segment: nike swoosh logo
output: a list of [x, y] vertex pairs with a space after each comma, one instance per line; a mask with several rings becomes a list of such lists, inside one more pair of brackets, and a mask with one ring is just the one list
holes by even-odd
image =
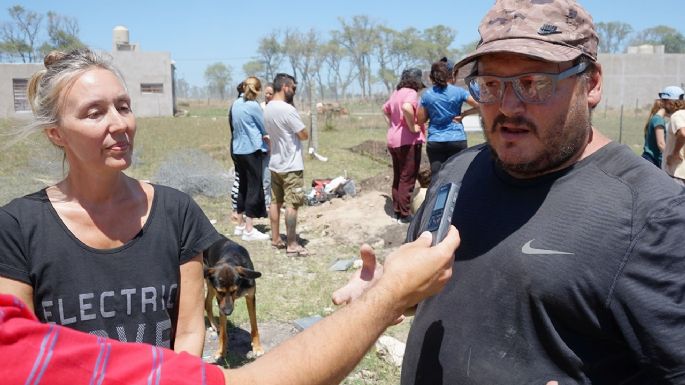
[[529, 255], [573, 255], [573, 253], [554, 250], [540, 249], [532, 247], [531, 245], [534, 240], [534, 238], [522, 246], [522, 253]]

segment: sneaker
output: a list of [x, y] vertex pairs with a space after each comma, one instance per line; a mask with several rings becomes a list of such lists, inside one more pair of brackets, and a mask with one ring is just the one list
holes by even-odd
[[234, 235], [238, 236], [243, 234], [245, 229], [245, 225], [241, 225], [243, 226], [236, 226], [234, 230]]
[[251, 232], [243, 232], [242, 235], [241, 239], [245, 241], [262, 240], [266, 240], [271, 238], [270, 235], [263, 233], [258, 230], [254, 228], [253, 228]]

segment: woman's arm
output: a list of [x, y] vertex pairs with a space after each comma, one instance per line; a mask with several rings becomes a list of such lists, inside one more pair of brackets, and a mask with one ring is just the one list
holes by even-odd
[[383, 117], [389, 128], [390, 124], [391, 126], [390, 113], [386, 110], [385, 105], [381, 108], [383, 115]]
[[473, 107], [469, 109], [464, 111], [453, 119], [454, 122], [461, 123], [464, 117], [474, 114], [480, 113], [480, 106], [478, 102], [470, 96], [466, 99], [466, 103]]
[[428, 120], [428, 115], [425, 109], [422, 105], [420, 105], [417, 110], [417, 115], [416, 120], [418, 125], [422, 125], [426, 123]]
[[410, 102], [406, 102], [402, 104], [402, 109], [403, 117], [408, 128], [410, 132], [415, 133], [419, 133], [421, 130], [420, 125], [416, 124], [415, 117], [414, 107]]
[[472, 96], [468, 96], [467, 100], [466, 98], [466, 103], [472, 107], [472, 108], [463, 112], [462, 112], [461, 116], [464, 117], [473, 114], [479, 113], [480, 111], [480, 105]]
[[13, 295], [17, 297], [23, 301], [31, 311], [35, 313], [35, 310], [33, 306], [33, 288], [29, 285], [25, 283], [15, 280], [7, 278], [0, 277], [0, 293]]
[[185, 351], [196, 356], [201, 356], [203, 351], [205, 335], [204, 314], [204, 286], [203, 263], [202, 253], [198, 255], [180, 266], [179, 310], [174, 345], [174, 350], [177, 352]]
[[664, 126], [658, 125], [660, 126], [655, 127], [654, 132], [657, 146], [662, 153], [665, 151], [665, 130]]

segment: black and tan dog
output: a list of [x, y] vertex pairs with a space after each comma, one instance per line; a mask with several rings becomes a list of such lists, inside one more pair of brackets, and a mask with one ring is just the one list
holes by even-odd
[[[244, 247], [222, 236], [222, 238], [204, 251], [204, 274], [207, 284], [207, 294], [205, 300], [205, 309], [211, 325], [219, 333], [219, 347], [214, 358], [219, 359], [225, 355], [228, 341], [226, 319], [233, 311], [235, 301], [241, 297], [245, 297], [250, 321], [252, 349], [254, 356], [263, 355], [256, 319], [256, 284], [255, 279], [261, 276], [260, 272], [255, 271], [248, 252]], [[219, 310], [219, 325], [217, 325], [213, 313], [212, 299], [217, 298]]]

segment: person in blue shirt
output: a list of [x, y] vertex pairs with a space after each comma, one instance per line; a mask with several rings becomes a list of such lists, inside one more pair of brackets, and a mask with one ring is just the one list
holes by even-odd
[[660, 99], [656, 99], [653, 105], [644, 129], [644, 137], [645, 135], [642, 157], [661, 168], [662, 158], [662, 153], [665, 147], [665, 131], [666, 123], [664, 118], [665, 114], [665, 110]]
[[[473, 99], [466, 90], [451, 84], [452, 76], [449, 61], [441, 60], [432, 64], [430, 76], [433, 86], [425, 91], [422, 95], [417, 113], [418, 124], [422, 124], [428, 121], [427, 155], [431, 166], [431, 172], [436, 175], [442, 164], [450, 157], [467, 148], [467, 138], [461, 121], [463, 117], [478, 111], [478, 102]], [[462, 106], [464, 102], [475, 108], [462, 112]]]
[[261, 232], [253, 227], [253, 219], [267, 217], [263, 184], [263, 159], [268, 148], [269, 137], [265, 129], [262, 108], [256, 100], [261, 90], [261, 81], [255, 77], [248, 77], [243, 83], [242, 94], [233, 104], [231, 108], [231, 121], [233, 129], [232, 147], [236, 173], [240, 175], [240, 179], [237, 203], [238, 223], [234, 231], [234, 235], [239, 235], [246, 241], [269, 239], [269, 235]]

